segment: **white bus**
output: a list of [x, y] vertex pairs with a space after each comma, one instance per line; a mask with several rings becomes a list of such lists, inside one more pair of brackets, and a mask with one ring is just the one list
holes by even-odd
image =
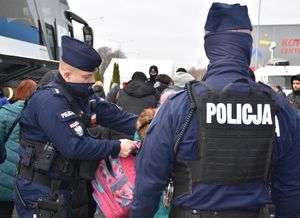
[[268, 85], [273, 88], [277, 85], [281, 86], [286, 95], [292, 92], [291, 81], [291, 77], [295, 75], [300, 74], [300, 66], [270, 66], [268, 65], [255, 70], [255, 75], [257, 83], [259, 81], [264, 83]]
[[76, 36], [81, 35], [85, 42], [93, 45], [93, 34], [92, 30], [84, 20], [75, 14], [69, 11], [69, 6], [67, 0], [0, 0], [1, 7], [0, 8], [0, 86], [14, 86], [15, 82], [23, 78], [30, 78], [37, 81], [48, 71], [52, 69], [57, 69], [61, 50], [61, 44], [60, 40], [62, 35], [68, 35], [74, 38], [74, 32], [72, 22], [74, 21], [82, 25], [82, 33], [76, 33]]

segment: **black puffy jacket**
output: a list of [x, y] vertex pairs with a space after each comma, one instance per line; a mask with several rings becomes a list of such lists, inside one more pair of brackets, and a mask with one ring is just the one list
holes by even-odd
[[[128, 112], [138, 115], [146, 108], [155, 108], [156, 106], [155, 90], [153, 87], [146, 83], [142, 81], [138, 80], [132, 80], [126, 85], [127, 86], [119, 91], [116, 103], [125, 111]], [[115, 131], [111, 131], [110, 139], [121, 139], [125, 138], [133, 140], [133, 136], [131, 136]]]

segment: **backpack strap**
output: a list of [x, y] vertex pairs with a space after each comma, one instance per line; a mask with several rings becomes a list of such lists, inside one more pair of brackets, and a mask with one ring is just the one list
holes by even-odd
[[19, 114], [10, 128], [3, 141], [4, 145], [6, 143], [9, 137], [18, 123], [20, 119], [21, 115], [22, 114]]
[[[17, 117], [10, 128], [8, 132], [4, 138], [3, 143], [5, 144], [8, 140], [11, 134], [18, 123], [21, 117], [21, 114], [24, 109], [26, 106], [29, 99], [27, 101], [26, 99], [24, 106], [22, 110]], [[4, 107], [0, 107], [0, 109], [2, 108]], [[31, 99], [32, 94], [30, 97]]]

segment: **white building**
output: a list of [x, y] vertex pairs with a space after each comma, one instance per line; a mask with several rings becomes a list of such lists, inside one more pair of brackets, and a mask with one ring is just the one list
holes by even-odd
[[107, 68], [104, 74], [104, 89], [106, 93], [108, 93], [110, 84], [112, 79], [114, 62], [115, 64], [116, 62], [119, 66], [120, 78], [121, 85], [123, 82], [128, 82], [131, 78], [132, 74], [137, 71], [141, 71], [141, 72], [145, 73], [146, 76], [149, 77], [149, 73], [148, 72], [151, 65], [156, 65], [158, 68], [159, 74], [166, 74], [173, 78], [174, 74], [174, 62], [171, 60], [151, 60], [131, 59], [113, 58]]

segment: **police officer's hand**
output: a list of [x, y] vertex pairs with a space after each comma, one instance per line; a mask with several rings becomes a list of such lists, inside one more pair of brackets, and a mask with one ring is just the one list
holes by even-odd
[[121, 148], [119, 154], [119, 156], [124, 157], [126, 157], [130, 155], [132, 151], [136, 149], [136, 145], [135, 142], [127, 139], [120, 139], [119, 141], [121, 142], [120, 146]]

